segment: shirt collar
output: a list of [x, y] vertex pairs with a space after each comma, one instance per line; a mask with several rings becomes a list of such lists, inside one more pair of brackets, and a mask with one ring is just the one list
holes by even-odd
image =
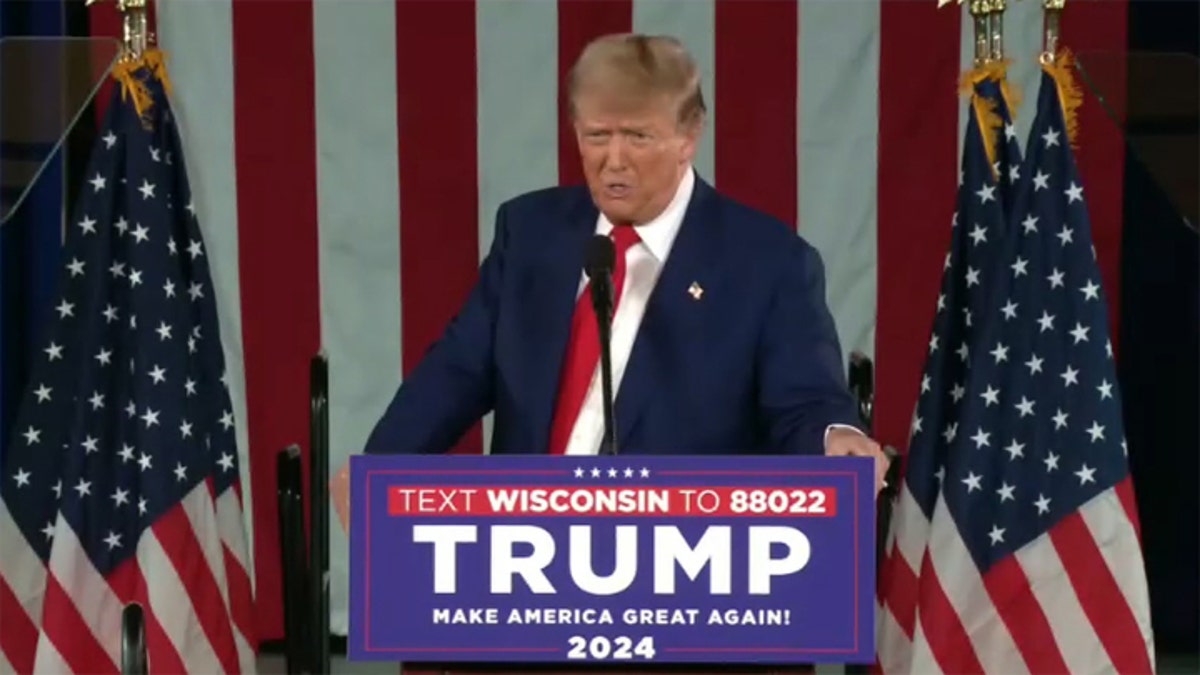
[[[665, 262], [683, 221], [687, 206], [694, 190], [695, 178], [693, 169], [689, 168], [683, 177], [671, 201], [660, 215], [652, 220], [635, 228], [642, 242], [660, 263]], [[596, 233], [606, 235], [611, 232], [613, 225], [605, 215], [601, 212]]]

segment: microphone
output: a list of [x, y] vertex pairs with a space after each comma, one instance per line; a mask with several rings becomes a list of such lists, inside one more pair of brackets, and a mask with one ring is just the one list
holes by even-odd
[[590, 280], [591, 300], [596, 317], [600, 347], [600, 359], [603, 400], [603, 412], [605, 428], [600, 450], [601, 454], [617, 455], [615, 431], [611, 354], [611, 327], [614, 299], [612, 276], [616, 258], [615, 247], [611, 239], [603, 235], [595, 235], [588, 243], [585, 253], [585, 271]]

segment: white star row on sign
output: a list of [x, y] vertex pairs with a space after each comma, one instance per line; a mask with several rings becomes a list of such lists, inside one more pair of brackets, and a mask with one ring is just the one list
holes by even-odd
[[643, 478], [648, 478], [651, 473], [649, 469], [644, 467], [636, 471], [632, 467], [627, 467], [623, 470], [619, 470], [615, 468], [611, 468], [604, 470], [594, 467], [588, 470], [578, 466], [574, 471], [575, 478], [582, 478], [589, 474], [593, 478], [599, 478], [605, 475], [610, 478], [619, 478], [617, 477], [631, 478], [637, 475]]

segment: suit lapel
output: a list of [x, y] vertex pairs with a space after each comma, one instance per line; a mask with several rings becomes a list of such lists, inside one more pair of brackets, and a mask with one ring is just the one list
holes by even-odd
[[[715, 264], [721, 244], [717, 235], [713, 213], [715, 191], [697, 176], [693, 195], [670, 253], [652, 292], [627, 364], [614, 408], [618, 450], [626, 444], [647, 404], [647, 398], [664, 378], [673, 375], [664, 371], [664, 356], [676, 347], [671, 335], [679, 331], [688, 332], [689, 327], [697, 325], [705, 304], [689, 295], [689, 288], [696, 282], [703, 288], [710, 286], [718, 270]], [[668, 449], [647, 448], [653, 452]]]
[[598, 213], [585, 190], [580, 190], [573, 197], [565, 215], [565, 226], [552, 226], [553, 238], [542, 250], [546, 252], [544, 264], [538, 267], [545, 273], [536, 279], [529, 290], [528, 297], [520, 300], [528, 307], [532, 336], [527, 344], [534, 406], [531, 416], [532, 430], [535, 435], [535, 446], [524, 452], [544, 453], [548, 447], [550, 430], [561, 370], [570, 333], [578, 285], [583, 267], [585, 242], [595, 231]]

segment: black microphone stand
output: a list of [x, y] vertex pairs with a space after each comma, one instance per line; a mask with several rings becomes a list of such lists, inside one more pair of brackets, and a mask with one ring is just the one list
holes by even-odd
[[591, 239], [585, 252], [585, 271], [590, 280], [591, 298], [596, 320], [600, 350], [601, 379], [603, 400], [604, 433], [599, 454], [610, 455], [617, 454], [613, 401], [613, 382], [611, 358], [611, 327], [615, 297], [612, 277], [616, 253], [612, 239], [603, 235], [596, 235]]
[[611, 353], [612, 291], [611, 277], [603, 284], [608, 301], [601, 306], [597, 306], [597, 324], [600, 347], [600, 361], [602, 392], [603, 400], [602, 405], [604, 421], [604, 435], [601, 442], [600, 455], [617, 455], [613, 401], [613, 383]]

